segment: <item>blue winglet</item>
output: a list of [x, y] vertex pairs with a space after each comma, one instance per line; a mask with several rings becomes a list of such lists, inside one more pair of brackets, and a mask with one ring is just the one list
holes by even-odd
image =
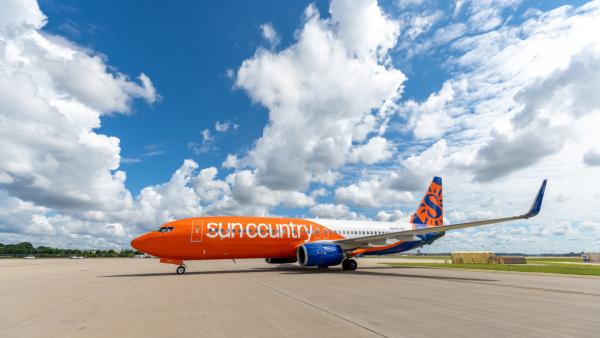
[[529, 211], [529, 212], [523, 217], [528, 218], [536, 216], [540, 212], [543, 198], [547, 182], [547, 179], [544, 179], [544, 180], [531, 207]]

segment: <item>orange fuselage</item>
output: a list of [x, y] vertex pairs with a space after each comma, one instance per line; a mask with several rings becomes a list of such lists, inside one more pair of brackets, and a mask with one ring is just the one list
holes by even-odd
[[345, 237], [324, 226], [309, 220], [290, 218], [273, 218], [225, 216], [221, 217], [207, 217], [184, 219], [165, 224], [160, 228], [169, 230], [164, 232], [154, 231], [147, 233], [133, 240], [131, 245], [141, 251], [164, 259], [185, 260], [252, 258], [290, 258], [296, 256], [296, 249], [303, 243], [322, 240], [337, 240]]

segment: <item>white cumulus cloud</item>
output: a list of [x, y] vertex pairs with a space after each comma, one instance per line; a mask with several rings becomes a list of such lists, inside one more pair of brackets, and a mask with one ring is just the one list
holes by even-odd
[[315, 7], [309, 6], [305, 13], [305, 21], [295, 43], [279, 52], [272, 52], [259, 49], [253, 58], [244, 61], [237, 74], [237, 86], [245, 90], [253, 100], [269, 108], [269, 122], [255, 146], [248, 154], [248, 160], [256, 169], [256, 177], [259, 183], [272, 189], [303, 190], [311, 183], [331, 177], [332, 170], [345, 164], [352, 144], [354, 128], [364, 122], [366, 117], [376, 110], [378, 119], [387, 113], [389, 105], [400, 96], [405, 76], [398, 70], [384, 62], [387, 52], [395, 45], [398, 34], [398, 24], [384, 15], [375, 1], [332, 1], [331, 6], [331, 19], [321, 19]]

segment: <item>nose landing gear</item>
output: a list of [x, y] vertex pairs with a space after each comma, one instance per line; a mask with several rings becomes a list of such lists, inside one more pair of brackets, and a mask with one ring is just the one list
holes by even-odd
[[182, 259], [165, 258], [161, 258], [159, 262], [164, 263], [178, 265], [177, 269], [176, 270], [176, 274], [179, 275], [184, 274], [186, 270], [186, 266], [183, 261]]
[[347, 258], [342, 261], [342, 266], [343, 270], [348, 270], [353, 271], [357, 269], [357, 262], [356, 260], [351, 258]]

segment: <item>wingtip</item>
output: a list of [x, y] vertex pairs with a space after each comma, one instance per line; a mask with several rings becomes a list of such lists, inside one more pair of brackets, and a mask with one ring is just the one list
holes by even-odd
[[442, 185], [442, 178], [437, 176], [434, 176], [433, 179], [433, 183], [435, 183], [439, 185]]
[[525, 218], [529, 218], [538, 215], [540, 211], [547, 183], [547, 179], [544, 179], [542, 183], [534, 201], [529, 211], [526, 215]]

